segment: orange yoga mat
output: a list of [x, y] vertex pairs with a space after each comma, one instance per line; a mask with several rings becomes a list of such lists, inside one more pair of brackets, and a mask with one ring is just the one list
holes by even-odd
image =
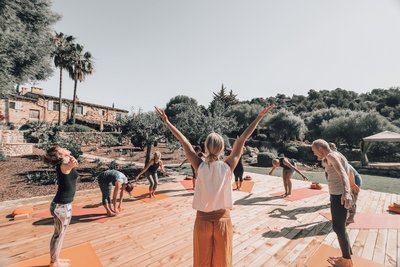
[[[348, 225], [347, 228], [358, 229], [400, 229], [400, 215], [386, 214], [376, 214], [360, 213], [356, 213], [354, 220], [355, 222]], [[330, 221], [331, 219], [331, 213], [329, 212], [319, 213]]]
[[139, 186], [135, 186], [137, 187], [134, 187], [132, 195], [133, 196], [145, 202], [152, 202], [169, 197], [168, 195], [155, 192], [156, 197], [154, 198], [149, 198], [148, 195], [149, 192], [148, 187]]
[[[253, 181], [249, 180], [245, 180], [242, 182], [242, 186], [240, 191], [249, 192], [250, 194], [252, 190], [255, 183]], [[233, 182], [232, 186], [234, 190], [235, 188], [236, 190], [236, 182]]]
[[[310, 267], [331, 267], [333, 266], [326, 261], [330, 257], [341, 257], [342, 255], [341, 251], [340, 250], [324, 244], [322, 244], [319, 248], [307, 261], [305, 265], [305, 266]], [[356, 256], [352, 255], [353, 266], [356, 267], [384, 267], [384, 265]]]
[[[290, 201], [294, 201], [303, 199], [317, 195], [323, 194], [328, 192], [321, 190], [316, 190], [308, 188], [301, 188], [299, 189], [292, 189], [292, 193], [291, 195], [284, 198], [285, 199]], [[285, 193], [283, 191], [281, 192], [277, 192], [272, 194], [272, 196], [281, 196]]]
[[185, 189], [189, 192], [194, 192], [193, 187], [193, 182], [192, 180], [188, 180], [184, 179], [185, 180], [180, 180], [180, 182]]
[[[71, 263], [70, 267], [101, 267], [102, 265], [90, 243], [84, 243], [79, 245], [67, 248], [62, 250], [61, 253], [60, 258], [66, 259], [70, 259]], [[49, 266], [50, 258], [49, 253], [35, 258], [16, 263], [8, 266], [9, 267], [42, 267]]]
[[[73, 204], [72, 211], [72, 221], [78, 221], [76, 222], [83, 221], [93, 221], [102, 223], [110, 219], [111, 219], [111, 217], [107, 217], [106, 212], [103, 206], [94, 208], [84, 208], [80, 206], [74, 205]], [[52, 214], [48, 211], [46, 212], [35, 214], [32, 216], [35, 218], [40, 218], [45, 219], [52, 218]]]

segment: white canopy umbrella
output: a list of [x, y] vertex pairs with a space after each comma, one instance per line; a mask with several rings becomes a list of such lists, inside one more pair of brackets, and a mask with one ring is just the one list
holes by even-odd
[[363, 166], [367, 166], [369, 162], [366, 154], [371, 145], [372, 142], [400, 142], [400, 133], [393, 132], [389, 131], [384, 131], [380, 133], [379, 133], [363, 138], [362, 142], [361, 143], [361, 151], [362, 155], [361, 162]]

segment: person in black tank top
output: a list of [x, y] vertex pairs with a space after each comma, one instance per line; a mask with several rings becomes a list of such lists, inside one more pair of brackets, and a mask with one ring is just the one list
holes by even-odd
[[149, 189], [149, 198], [154, 198], [156, 197], [155, 193], [158, 183], [158, 178], [157, 171], [160, 167], [162, 171], [164, 176], [168, 176], [164, 168], [163, 163], [161, 159], [161, 153], [157, 150], [154, 154], [153, 158], [137, 176], [136, 175], [135, 181], [139, 180], [141, 175], [146, 172], [146, 176], [150, 184]]
[[296, 172], [303, 177], [303, 180], [308, 180], [308, 179], [301, 171], [297, 169], [296, 163], [294, 159], [290, 159], [286, 157], [282, 154], [280, 154], [278, 158], [272, 160], [272, 168], [270, 172], [269, 171], [269, 175], [273, 175], [272, 174], [276, 168], [281, 167], [282, 167], [282, 175], [285, 192], [282, 196], [283, 197], [290, 196], [291, 194], [292, 188], [292, 184], [291, 179], [294, 173], [295, 172]]
[[[236, 166], [233, 172], [235, 178], [236, 188], [232, 190], [236, 190], [240, 191], [241, 189], [242, 184], [243, 180], [244, 168], [242, 160], [242, 156], [245, 148], [243, 146], [240, 157]], [[229, 156], [231, 152], [231, 150], [230, 148], [227, 152], [227, 156]]]
[[50, 211], [54, 218], [54, 225], [55, 227], [53, 235], [50, 242], [50, 267], [53, 267], [68, 264], [69, 260], [65, 259], [60, 259], [59, 256], [62, 246], [63, 239], [72, 216], [72, 203], [76, 190], [76, 183], [78, 176], [76, 168], [78, 164], [76, 159], [71, 155], [70, 151], [59, 146], [54, 146], [48, 150], [44, 158], [45, 162], [54, 166], [55, 166], [57, 175], [57, 183], [58, 185], [57, 192], [50, 206]]

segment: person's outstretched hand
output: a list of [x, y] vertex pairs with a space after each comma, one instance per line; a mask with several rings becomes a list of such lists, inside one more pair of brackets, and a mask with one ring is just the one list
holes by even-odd
[[155, 106], [155, 108], [157, 112], [162, 120], [162, 121], [166, 123], [168, 120], [168, 118], [164, 111]]
[[269, 106], [265, 108], [259, 113], [258, 118], [261, 119], [266, 116], [266, 114], [274, 108], [275, 108], [275, 105], [270, 105], [272, 106]]

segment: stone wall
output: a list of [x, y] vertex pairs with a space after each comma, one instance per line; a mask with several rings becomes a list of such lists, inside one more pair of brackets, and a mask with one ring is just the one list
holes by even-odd
[[64, 138], [69, 139], [81, 145], [85, 145], [106, 146], [114, 146], [119, 145], [116, 143], [120, 138], [121, 133], [117, 132], [61, 132], [60, 137]]
[[24, 138], [23, 133], [17, 130], [0, 130], [0, 153], [6, 156], [16, 156], [29, 155], [33, 153], [33, 144], [28, 143], [24, 143]]
[[0, 130], [0, 143], [5, 143], [9, 144], [10, 143], [24, 143], [24, 138], [23, 133], [17, 130]]
[[20, 143], [16, 144], [0, 144], [0, 150], [3, 154], [4, 155], [8, 157], [20, 156], [25, 155], [29, 155], [33, 154], [33, 144], [27, 143]]

